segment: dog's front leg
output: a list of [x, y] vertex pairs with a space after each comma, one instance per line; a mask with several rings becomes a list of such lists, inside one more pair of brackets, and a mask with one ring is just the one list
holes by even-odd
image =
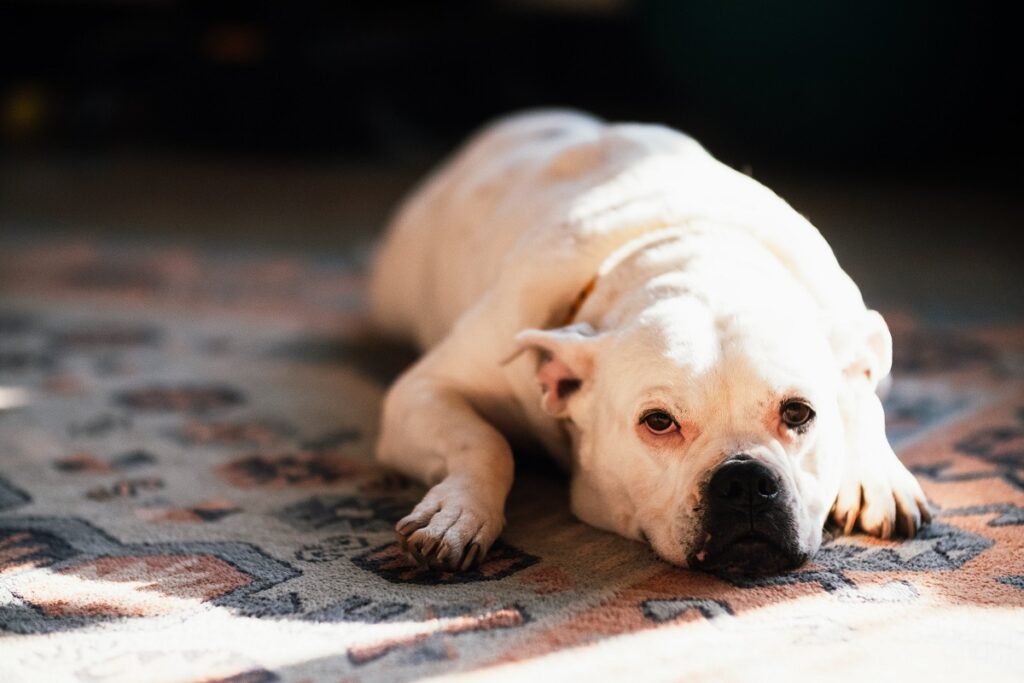
[[840, 397], [840, 406], [844, 424], [846, 443], [846, 460], [839, 493], [832, 511], [833, 520], [847, 535], [858, 528], [869, 534], [885, 538], [895, 535], [913, 537], [920, 525], [930, 520], [930, 514], [924, 493], [915, 478], [896, 456], [886, 436], [884, 414], [881, 402], [868, 380], [856, 379], [848, 382]]
[[429, 491], [411, 513], [398, 522], [396, 529], [404, 548], [419, 562], [438, 569], [463, 570], [482, 560], [504, 526], [504, 506], [513, 478], [513, 461], [510, 446], [501, 434], [475, 411], [464, 395], [444, 380], [416, 366], [398, 380], [386, 397], [377, 457], [380, 461], [431, 486]]

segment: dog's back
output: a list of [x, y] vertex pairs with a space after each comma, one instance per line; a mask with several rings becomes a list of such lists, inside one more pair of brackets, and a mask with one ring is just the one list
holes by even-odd
[[[767, 247], [817, 295], [824, 309], [864, 308], [858, 291], [837, 265], [829, 247], [814, 228], [767, 188], [718, 162], [688, 136], [660, 125], [608, 124], [586, 115], [568, 111], [538, 111], [506, 117], [480, 131], [405, 201], [392, 222], [375, 261], [371, 285], [371, 311], [378, 329], [429, 348], [445, 336], [463, 313], [480, 300], [512, 260], [565, 251], [566, 276], [559, 282], [557, 272], [541, 284], [567, 291], [549, 293], [552, 300], [574, 295], [602, 260], [627, 238], [652, 230], [710, 216], [724, 224], [741, 228]], [[587, 273], [579, 283], [569, 271], [574, 266]], [[542, 325], [544, 320], [523, 320], [524, 325]]]
[[449, 330], [456, 319], [491, 285], [503, 259], [531, 221], [523, 214], [539, 206], [535, 196], [525, 203], [517, 199], [535, 170], [565, 146], [595, 138], [603, 125], [593, 117], [566, 111], [540, 111], [506, 117], [479, 131], [407, 198], [395, 215], [375, 260], [371, 284], [371, 309], [375, 323], [385, 332], [414, 341], [428, 348]]

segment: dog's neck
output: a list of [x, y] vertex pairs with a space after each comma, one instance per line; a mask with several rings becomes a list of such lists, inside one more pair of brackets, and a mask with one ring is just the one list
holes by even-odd
[[666, 260], [651, 258], [653, 252], [674, 243], [678, 243], [694, 233], [686, 227], [661, 229], [629, 241], [604, 260], [596, 273], [579, 291], [562, 323], [567, 325], [579, 322], [585, 322], [596, 328], [614, 327], [625, 318], [633, 317], [644, 307], [641, 301], [635, 301], [638, 290], [642, 290], [649, 281], [667, 272], [677, 270], [685, 265], [680, 259], [670, 258]]
[[[586, 323], [599, 330], [624, 327], [650, 306], [658, 301], [678, 295], [721, 298], [723, 290], [703, 291], [708, 287], [716, 287], [704, 278], [694, 279], [675, 277], [695, 267], [715, 272], [717, 283], [728, 282], [734, 285], [746, 281], [759, 288], [780, 286], [780, 281], [768, 282], [766, 277], [755, 283], [748, 276], [747, 266], [750, 262], [737, 253], [742, 250], [749, 255], [755, 249], [757, 258], [775, 260], [776, 256], [745, 232], [729, 225], [697, 222], [683, 226], [658, 230], [628, 242], [606, 258], [592, 279], [583, 286], [570, 308], [564, 324]], [[735, 292], [746, 291], [733, 286], [734, 298], [743, 307], [742, 297], [736, 297]]]
[[596, 286], [599, 275], [595, 274], [584, 286], [579, 292], [570, 307], [568, 312], [562, 322], [562, 326], [567, 326], [573, 324], [576, 320], [577, 316]]
[[[593, 323], [592, 317], [598, 310], [605, 309], [622, 293], [623, 280], [627, 278], [631, 281], [641, 279], [646, 275], [653, 275], [658, 273], [645, 273], [649, 268], [636, 269], [636, 261], [645, 251], [671, 241], [678, 241], [685, 233], [685, 228], [675, 227], [660, 229], [633, 239], [624, 244], [610, 254], [600, 265], [597, 271], [580, 289], [559, 324], [565, 326], [582, 321]], [[593, 296], [596, 290], [600, 292], [596, 304]]]

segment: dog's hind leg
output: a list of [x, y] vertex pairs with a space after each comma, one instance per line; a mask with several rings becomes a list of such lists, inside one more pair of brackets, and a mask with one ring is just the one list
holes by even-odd
[[432, 486], [411, 513], [398, 522], [396, 530], [404, 548], [419, 562], [438, 569], [463, 570], [481, 561], [504, 527], [504, 505], [513, 480], [513, 461], [511, 448], [503, 436], [477, 413], [464, 395], [420, 364], [411, 369], [392, 387], [385, 401], [381, 436], [376, 450], [379, 461]]

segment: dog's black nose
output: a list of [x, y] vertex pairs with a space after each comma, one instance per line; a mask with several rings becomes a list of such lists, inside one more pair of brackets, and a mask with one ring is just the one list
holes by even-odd
[[800, 547], [793, 495], [787, 491], [780, 475], [768, 465], [742, 454], [732, 456], [716, 468], [708, 482], [704, 495], [707, 504], [704, 508], [703, 523], [707, 537], [701, 549], [690, 560], [692, 566], [718, 571], [752, 574], [768, 573], [794, 567], [806, 560], [806, 554]]
[[755, 510], [771, 504], [778, 498], [780, 491], [779, 477], [765, 465], [746, 456], [737, 456], [725, 462], [716, 470], [709, 483], [710, 492], [717, 502], [738, 510]]

